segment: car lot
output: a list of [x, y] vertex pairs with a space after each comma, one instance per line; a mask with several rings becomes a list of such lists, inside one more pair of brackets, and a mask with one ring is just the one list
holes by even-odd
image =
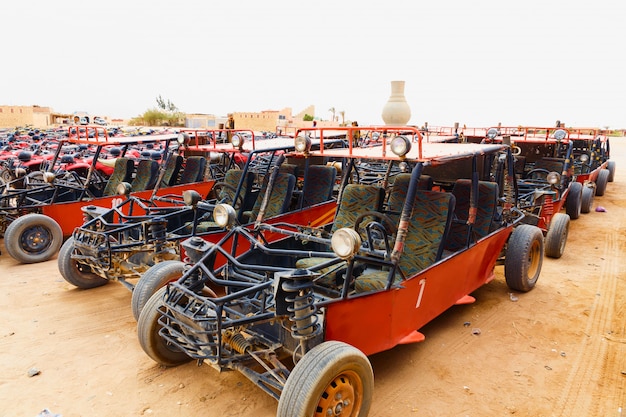
[[[424, 343], [401, 346], [371, 357], [376, 387], [370, 416], [417, 415], [421, 416], [508, 415], [524, 416], [585, 414], [590, 415], [619, 415], [619, 407], [626, 407], [626, 282], [626, 264], [620, 259], [626, 244], [626, 199], [620, 191], [626, 182], [626, 174], [619, 170], [626, 158], [626, 144], [623, 139], [612, 141], [612, 156], [618, 167], [614, 183], [610, 183], [604, 196], [594, 199], [594, 209], [600, 205], [607, 211], [585, 214], [571, 225], [568, 248], [559, 261], [546, 258], [538, 286], [528, 294], [511, 293], [504, 281], [502, 267], [496, 267], [497, 279], [473, 293], [479, 302], [471, 305], [455, 306], [421, 330], [427, 338]], [[170, 369], [161, 369], [140, 349], [130, 306], [130, 294], [109, 286], [81, 292], [65, 282], [56, 269], [56, 260], [30, 265], [18, 265], [4, 251], [0, 258], [0, 303], [5, 319], [0, 330], [0, 359], [5, 366], [0, 381], [0, 395], [4, 400], [0, 416], [34, 416], [44, 408], [68, 416], [149, 415], [274, 416], [277, 403], [237, 373], [216, 374], [210, 367], [197, 368], [193, 363]], [[37, 376], [27, 377], [30, 369], [41, 371]]]

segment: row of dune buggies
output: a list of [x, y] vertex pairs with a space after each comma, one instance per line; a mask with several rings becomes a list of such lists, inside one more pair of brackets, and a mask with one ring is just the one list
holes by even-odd
[[[373, 393], [373, 372], [367, 356], [396, 346], [425, 340], [419, 329], [452, 306], [474, 302], [471, 292], [494, 279], [496, 267], [503, 264], [506, 283], [514, 291], [529, 292], [539, 279], [544, 254], [558, 259], [565, 249], [570, 220], [590, 211], [594, 197], [603, 195], [607, 183], [613, 181], [615, 166], [609, 159], [608, 139], [594, 134], [589, 139], [563, 129], [488, 129], [485, 135], [461, 144], [453, 138], [427, 142], [415, 127], [382, 127], [342, 128], [303, 129], [294, 137], [249, 143], [242, 132], [228, 131], [228, 140], [218, 145], [216, 132], [186, 131], [176, 135], [159, 135], [145, 141], [77, 137], [74, 144], [94, 153], [84, 172], [76, 172], [59, 163], [65, 154], [57, 153], [46, 170], [29, 172], [2, 185], [3, 213], [6, 219], [5, 247], [18, 261], [33, 262], [48, 259], [58, 251], [58, 269], [66, 281], [85, 290], [116, 280], [132, 291], [131, 305], [142, 350], [160, 365], [172, 366], [192, 360], [223, 370], [236, 370], [278, 401], [277, 416], [368, 415]], [[80, 224], [67, 224], [61, 233], [53, 231], [54, 207], [76, 205], [80, 212]], [[26, 215], [24, 189], [58, 197], [66, 192], [89, 196], [81, 200], [39, 199]], [[194, 158], [204, 161], [192, 181], [181, 182]], [[125, 158], [136, 172], [126, 177], [117, 171]], [[352, 143], [354, 137], [377, 137], [375, 146]], [[97, 173], [96, 163], [105, 164], [114, 159], [111, 174]], [[33, 241], [44, 242], [50, 246], [43, 257]], [[160, 156], [144, 154], [149, 144]], [[99, 187], [89, 181], [93, 177], [103, 177]], [[104, 156], [114, 148], [122, 150], [119, 155]], [[129, 150], [139, 151], [140, 158], [128, 157]], [[141, 174], [141, 163], [152, 167]]]

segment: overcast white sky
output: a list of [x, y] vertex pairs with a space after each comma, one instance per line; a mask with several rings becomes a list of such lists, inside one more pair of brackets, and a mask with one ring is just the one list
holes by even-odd
[[409, 124], [451, 125], [455, 122], [478, 128], [496, 124], [552, 126], [558, 118], [570, 126], [626, 128], [626, 91], [624, 55], [626, 39], [626, 2], [622, 0], [567, 1], [557, 0], [380, 0], [343, 1], [231, 0], [226, 1], [192, 0], [117, 0], [97, 1], [75, 0], [5, 0], [0, 8], [1, 65], [0, 74], [0, 105], [41, 105], [62, 112], [86, 111], [91, 114], [128, 118], [154, 107], [159, 94], [185, 112], [222, 115], [237, 111], [250, 112], [291, 107], [295, 113], [315, 104], [317, 118], [329, 119], [331, 106], [359, 124], [383, 124], [381, 110], [390, 95], [390, 80], [406, 80], [405, 95], [413, 113]]

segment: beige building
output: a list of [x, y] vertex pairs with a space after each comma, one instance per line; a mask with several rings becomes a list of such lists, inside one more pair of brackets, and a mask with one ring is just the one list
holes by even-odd
[[44, 128], [56, 124], [55, 119], [61, 115], [54, 114], [51, 108], [34, 105], [35, 106], [0, 106], [0, 127], [4, 127], [9, 128], [28, 125], [39, 128]]
[[[232, 112], [236, 129], [247, 129], [257, 131], [265, 131], [285, 134], [292, 133], [298, 128], [311, 126], [312, 122], [303, 120], [306, 114], [315, 118], [315, 107], [311, 105], [294, 115], [291, 108], [285, 108], [281, 110], [266, 110], [259, 112]], [[65, 124], [71, 124], [73, 120], [73, 115], [54, 112], [51, 107], [32, 106], [0, 106], [0, 128], [11, 128], [19, 126], [32, 126], [38, 128], [45, 128], [56, 125]], [[185, 114], [185, 127], [200, 129], [218, 129], [226, 124], [227, 116], [217, 116], [210, 114]], [[104, 117], [110, 124], [124, 124], [121, 120]], [[318, 126], [326, 123], [318, 121]]]

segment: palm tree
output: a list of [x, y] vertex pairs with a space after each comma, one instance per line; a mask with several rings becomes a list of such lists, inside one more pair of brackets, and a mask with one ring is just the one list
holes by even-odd
[[335, 117], [336, 109], [333, 107], [331, 107], [328, 111], [332, 113], [332, 122], [336, 121], [335, 120]]
[[341, 115], [342, 121], [342, 125], [345, 125], [345, 111], [343, 110], [338, 113]]

